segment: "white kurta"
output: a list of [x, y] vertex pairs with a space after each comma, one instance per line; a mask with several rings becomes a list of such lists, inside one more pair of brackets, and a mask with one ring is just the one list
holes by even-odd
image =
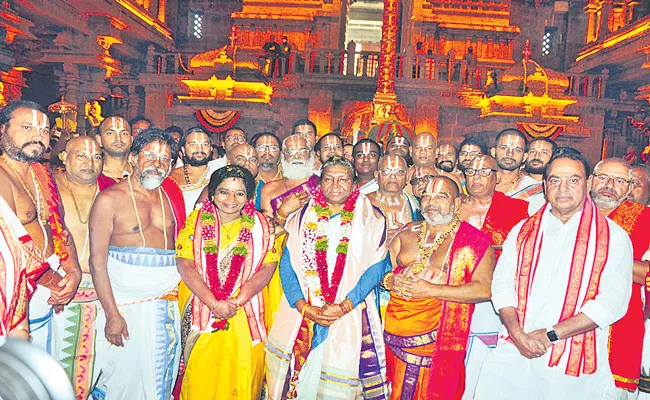
[[[544, 356], [534, 359], [528, 359], [521, 355], [513, 344], [504, 340], [508, 331], [502, 326], [497, 347], [488, 356], [483, 366], [476, 391], [475, 399], [580, 400], [615, 399], [616, 392], [608, 361], [608, 350], [609, 326], [625, 314], [631, 293], [632, 271], [632, 248], [627, 232], [607, 218], [610, 230], [609, 255], [601, 276], [597, 296], [576, 311], [584, 314], [596, 323], [596, 349], [597, 371], [591, 375], [581, 374], [578, 378], [565, 374], [570, 342], [557, 367], [549, 367], [550, 350]], [[539, 260], [528, 298], [524, 331], [529, 332], [539, 329], [545, 329], [558, 323], [564, 302], [573, 252], [581, 213], [577, 213], [565, 224], [551, 214], [549, 206], [540, 224], [543, 238]], [[517, 269], [517, 259], [516, 240], [524, 221], [512, 229], [506, 240], [494, 274], [492, 286], [492, 300], [497, 310], [507, 307], [517, 307], [517, 295], [515, 287], [515, 276]], [[578, 304], [582, 304], [591, 273], [595, 236], [591, 234]]]

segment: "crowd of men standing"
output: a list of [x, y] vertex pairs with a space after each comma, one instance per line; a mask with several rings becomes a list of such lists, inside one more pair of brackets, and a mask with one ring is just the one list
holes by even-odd
[[334, 132], [319, 136], [312, 121], [298, 120], [284, 140], [267, 131], [250, 136], [236, 126], [215, 137], [201, 127], [158, 129], [142, 116], [129, 122], [117, 115], [105, 118], [94, 137], [80, 136], [69, 139], [59, 157], [65, 169], [50, 171], [43, 157], [50, 145], [49, 118], [38, 104], [18, 100], [0, 110], [0, 286], [0, 335], [33, 341], [57, 359], [68, 374], [78, 399], [362, 399], [650, 399], [650, 333], [645, 332], [649, 286], [650, 169], [615, 158], [603, 159], [592, 169], [579, 151], [542, 137], [531, 140], [517, 129], [500, 131], [491, 147], [477, 136], [467, 137], [458, 148], [425, 131], [412, 138], [394, 136], [384, 145], [367, 138], [348, 145]]

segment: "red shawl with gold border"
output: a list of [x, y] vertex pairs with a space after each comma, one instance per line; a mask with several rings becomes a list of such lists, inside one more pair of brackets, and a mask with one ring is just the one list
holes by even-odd
[[[610, 327], [609, 356], [610, 365], [616, 386], [634, 392], [637, 388], [640, 377], [644, 332], [645, 334], [642, 295], [643, 285], [633, 282], [632, 294], [625, 316]], [[650, 243], [650, 208], [643, 205], [631, 202], [626, 200], [609, 214], [609, 217], [627, 232], [631, 240], [633, 247], [634, 260], [641, 260]]]
[[481, 231], [485, 233], [491, 238], [492, 244], [495, 248], [495, 254], [498, 259], [502, 251], [502, 246], [507, 236], [513, 227], [521, 221], [529, 217], [528, 212], [529, 203], [527, 201], [513, 198], [506, 196], [503, 192], [495, 191], [483, 225]]

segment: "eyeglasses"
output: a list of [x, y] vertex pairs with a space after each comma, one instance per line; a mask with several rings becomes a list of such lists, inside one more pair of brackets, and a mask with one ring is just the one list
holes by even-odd
[[606, 174], [593, 174], [594, 178], [599, 182], [604, 184], [608, 184], [610, 180], [612, 180], [616, 186], [625, 186], [631, 184], [630, 180], [626, 180], [625, 178], [620, 177], [610, 176]]
[[464, 172], [466, 176], [473, 176], [477, 174], [482, 177], [489, 177], [492, 172], [496, 172], [497, 171], [489, 168], [478, 169], [480, 170], [468, 168]]
[[424, 175], [421, 177], [414, 177], [410, 180], [410, 184], [413, 186], [415, 186], [422, 182], [423, 183], [427, 183], [432, 180], [433, 180], [434, 176], [432, 175]]
[[380, 174], [385, 177], [387, 177], [391, 175], [393, 175], [401, 177], [406, 175], [406, 170], [402, 169], [389, 169], [388, 168], [380, 170]]
[[169, 164], [172, 162], [172, 158], [169, 156], [156, 153], [148, 151], [143, 151], [142, 154], [144, 159], [149, 162], [153, 162], [157, 160], [162, 164]]
[[260, 145], [256, 146], [256, 151], [264, 153], [262, 152], [269, 151], [270, 153], [274, 153], [278, 151], [279, 151], [279, 147], [274, 145]]
[[230, 135], [225, 137], [225, 140], [231, 142], [238, 142], [242, 143], [246, 141], [246, 140], [245, 136], [241, 135]]
[[311, 149], [306, 148], [303, 148], [294, 150], [287, 149], [282, 152], [284, 153], [286, 157], [291, 157], [300, 156], [302, 157], [307, 156], [311, 153]]
[[483, 154], [479, 151], [460, 151], [459, 154], [459, 156], [467, 156], [476, 157], [481, 154]]
[[247, 157], [242, 156], [238, 156], [234, 158], [237, 165], [246, 164], [244, 163], [249, 163], [252, 165], [258, 165], [259, 163], [258, 159], [255, 157], [245, 158]]

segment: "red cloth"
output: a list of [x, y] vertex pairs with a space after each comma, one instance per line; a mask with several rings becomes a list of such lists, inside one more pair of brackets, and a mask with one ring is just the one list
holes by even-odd
[[495, 246], [495, 254], [498, 259], [502, 251], [501, 247], [512, 228], [521, 221], [529, 217], [528, 211], [529, 203], [524, 200], [512, 198], [499, 191], [495, 191], [481, 231], [491, 237], [493, 246]]
[[[631, 391], [636, 391], [640, 377], [644, 332], [644, 321], [642, 295], [644, 285], [633, 283], [632, 294], [625, 316], [610, 327], [609, 358], [610, 366], [617, 387]], [[632, 242], [634, 260], [640, 261], [650, 244], [650, 207], [628, 201], [625, 201], [608, 215], [611, 219], [628, 232]]]
[[116, 183], [118, 181], [114, 179], [107, 176], [102, 173], [100, 173], [97, 180], [100, 192]]
[[[465, 385], [465, 379], [464, 362], [472, 315], [474, 310], [474, 304], [468, 304], [444, 301], [442, 308], [442, 315], [438, 329], [435, 349], [432, 356], [427, 393], [427, 399], [451, 400], [459, 398], [460, 391]], [[450, 286], [457, 286], [470, 282], [475, 269], [479, 265], [491, 243], [490, 238], [479, 231], [468, 223], [463, 222], [459, 227], [452, 244], [450, 259], [449, 263], [450, 267], [446, 284]]]

